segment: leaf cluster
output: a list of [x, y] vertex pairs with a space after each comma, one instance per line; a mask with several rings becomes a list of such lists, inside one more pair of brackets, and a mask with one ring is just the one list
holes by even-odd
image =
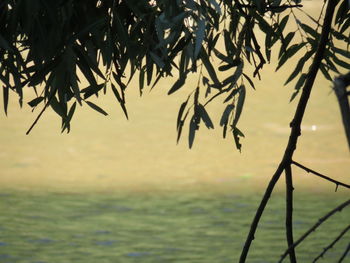
[[[286, 83], [300, 76], [295, 87], [297, 92], [302, 86], [307, 74], [303, 69], [314, 53], [319, 34], [319, 20], [313, 19], [313, 27], [294, 18], [299, 29], [291, 31], [288, 26], [296, 8], [301, 8], [300, 1], [263, 0], [234, 1], [222, 0], [154, 0], [93, 0], [89, 1], [79, 0], [3, 0], [0, 4], [0, 83], [3, 89], [4, 109], [6, 114], [10, 94], [17, 94], [21, 107], [24, 100], [24, 93], [34, 92], [35, 98], [27, 103], [33, 109], [42, 108], [31, 129], [49, 106], [62, 118], [62, 131], [68, 131], [77, 106], [86, 106], [106, 116], [106, 111], [92, 101], [91, 97], [111, 91], [126, 117], [128, 117], [125, 94], [131, 80], [137, 76], [140, 95], [146, 87], [155, 87], [161, 78], [172, 76], [178, 79], [169, 87], [169, 95], [185, 87], [189, 74], [197, 74], [198, 83], [185, 101], [180, 106], [177, 123], [178, 140], [181, 136], [183, 127], [187, 120], [189, 126], [189, 146], [192, 147], [196, 133], [202, 122], [209, 130], [215, 127], [205, 106], [216, 98], [223, 97], [222, 115], [219, 123], [225, 137], [229, 128], [237, 148], [241, 148], [240, 138], [244, 136], [237, 126], [243, 109], [247, 85], [255, 88], [252, 77], [259, 77], [264, 64], [271, 60], [273, 47], [279, 42], [278, 69], [296, 54], [305, 51]], [[321, 69], [325, 76], [330, 79], [329, 70], [338, 71], [337, 66], [349, 68], [349, 53], [331, 43]], [[340, 1], [336, 22], [337, 30], [332, 30], [332, 38], [349, 43], [349, 9], [345, 1]], [[252, 76], [245, 69], [248, 64], [253, 65], [254, 71]], [[264, 33], [263, 42], [257, 36], [257, 32]], [[301, 34], [301, 41], [296, 37], [297, 33]]]

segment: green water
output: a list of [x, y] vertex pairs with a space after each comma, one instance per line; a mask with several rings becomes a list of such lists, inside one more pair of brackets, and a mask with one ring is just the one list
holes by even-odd
[[[21, 193], [12, 191], [2, 193], [0, 199], [0, 263], [24, 262], [28, 263], [83, 262], [231, 262], [237, 262], [241, 248], [255, 210], [260, 199], [260, 194], [243, 194], [227, 193], [223, 194], [179, 192], [151, 194], [104, 193], [95, 194]], [[284, 195], [275, 194], [264, 216], [247, 262], [275, 262], [286, 247], [284, 239]], [[325, 213], [347, 198], [340, 193], [332, 193], [328, 195], [314, 195], [298, 193], [295, 211], [295, 225], [296, 237], [301, 234]], [[350, 209], [345, 209], [322, 227], [322, 231], [318, 230], [297, 250], [300, 262], [309, 262], [349, 223]], [[349, 234], [334, 247], [321, 262], [335, 262], [343, 252], [349, 239]], [[350, 262], [350, 256], [343, 262]]]

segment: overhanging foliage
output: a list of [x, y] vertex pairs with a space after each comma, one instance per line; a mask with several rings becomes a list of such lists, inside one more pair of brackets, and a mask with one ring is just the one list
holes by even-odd
[[[3, 87], [4, 109], [7, 114], [8, 99], [11, 93], [17, 93], [21, 107], [26, 89], [35, 90], [36, 98], [27, 102], [32, 109], [41, 108], [39, 115], [28, 132], [29, 133], [47, 107], [51, 107], [62, 119], [62, 131], [70, 131], [70, 123], [77, 106], [85, 104], [102, 114], [108, 115], [103, 109], [89, 100], [91, 96], [96, 95], [111, 89], [127, 118], [125, 92], [131, 79], [137, 75], [139, 79], [139, 88], [141, 95], [145, 86], [155, 86], [162, 77], [174, 76], [179, 79], [169, 88], [169, 95], [183, 87], [189, 74], [198, 73], [199, 82], [189, 97], [180, 107], [177, 124], [178, 138], [180, 138], [184, 122], [189, 121], [189, 146], [192, 146], [196, 133], [202, 122], [208, 128], [215, 128], [205, 106], [220, 95], [224, 101], [222, 117], [220, 123], [225, 138], [228, 129], [232, 133], [237, 148], [242, 147], [238, 139], [244, 135], [237, 126], [243, 108], [246, 88], [254, 85], [252, 77], [258, 76], [266, 61], [270, 61], [272, 48], [278, 43], [278, 69], [295, 54], [299, 53], [302, 58], [298, 63], [286, 83], [296, 79], [294, 98], [304, 83], [307, 75], [305, 65], [313, 57], [319, 36], [321, 13], [319, 18], [311, 18], [311, 25], [298, 21], [295, 9], [303, 7], [301, 1], [266, 1], [190, 0], [186, 1], [162, 0], [153, 1], [143, 0], [97, 0], [93, 1], [73, 0], [3, 0], [0, 4], [0, 81]], [[348, 51], [335, 46], [334, 39], [349, 43], [349, 34], [350, 19], [347, 1], [341, 1], [335, 21], [337, 26], [332, 32], [332, 37], [321, 67], [323, 74], [330, 79], [329, 69], [338, 72], [338, 67], [350, 68], [348, 60], [350, 56]], [[245, 64], [251, 64], [256, 68], [252, 76], [245, 72]], [[220, 80], [216, 70], [228, 72], [228, 77]], [[260, 43], [255, 34], [259, 31], [265, 35], [264, 43]], [[296, 30], [287, 29], [286, 24], [297, 24]], [[224, 42], [224, 49], [220, 50], [217, 44], [220, 40]], [[89, 86], [82, 86], [81, 75], [87, 82]]]

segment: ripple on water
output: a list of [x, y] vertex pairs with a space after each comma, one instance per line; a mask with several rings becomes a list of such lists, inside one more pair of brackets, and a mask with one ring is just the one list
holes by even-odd
[[101, 241], [97, 241], [96, 240], [95, 245], [102, 246], [111, 246], [118, 242], [119, 241], [113, 240], [103, 240]]
[[132, 252], [125, 254], [129, 257], [142, 257], [151, 255], [151, 253], [149, 252]]
[[42, 239], [38, 239], [28, 240], [29, 243], [46, 244], [49, 244], [54, 242], [54, 240], [47, 238], [40, 238]]

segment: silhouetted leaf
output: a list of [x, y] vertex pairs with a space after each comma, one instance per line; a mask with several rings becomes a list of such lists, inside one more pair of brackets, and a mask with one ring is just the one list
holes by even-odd
[[304, 42], [296, 44], [295, 44], [288, 48], [286, 52], [284, 53], [283, 54], [280, 59], [278, 65], [276, 69], [276, 71], [290, 58], [296, 54], [300, 49], [306, 45], [306, 43]]
[[50, 105], [52, 108], [62, 119], [63, 121], [66, 117], [66, 113], [58, 101], [56, 97], [57, 96], [52, 96], [50, 101]]
[[230, 105], [227, 105], [224, 111], [220, 120], [220, 126], [222, 126], [227, 125], [229, 118], [230, 115], [234, 108], [234, 105], [232, 104], [228, 104]]
[[122, 108], [123, 111], [127, 119], [128, 119], [128, 115], [127, 110], [125, 104], [125, 102], [120, 95], [118, 91], [114, 85], [113, 83], [112, 86], [112, 90], [119, 103]]
[[214, 126], [205, 108], [202, 104], [198, 104], [198, 108], [199, 114], [204, 123], [208, 129], [214, 129]]
[[106, 112], [101, 108], [95, 104], [89, 101], [85, 101], [87, 104], [89, 106], [96, 111], [106, 116], [109, 114]]
[[207, 54], [204, 50], [203, 48], [202, 51], [200, 53], [202, 61], [211, 78], [214, 83], [214, 87], [217, 88], [221, 88], [220, 82], [217, 76], [214, 68], [211, 63]]
[[329, 73], [328, 72], [327, 68], [326, 68], [325, 64], [322, 63], [320, 66], [320, 69], [324, 76], [327, 80], [333, 81], [333, 80]]
[[168, 96], [169, 95], [173, 93], [182, 87], [185, 83], [186, 79], [186, 75], [182, 76], [181, 75], [177, 81], [176, 81], [168, 92]]
[[235, 116], [232, 123], [232, 126], [236, 126], [238, 122], [242, 112], [244, 103], [245, 101], [246, 92], [245, 87], [244, 85], [241, 85], [239, 89], [239, 95], [236, 108]]
[[286, 85], [291, 81], [300, 73], [302, 73], [302, 70], [305, 64], [314, 53], [314, 51], [312, 50], [308, 52], [307, 52], [304, 56], [300, 58], [299, 63], [298, 61], [297, 65], [292, 73], [288, 78], [284, 85]]
[[320, 35], [317, 31], [306, 24], [299, 22], [299, 24], [305, 32], [311, 35], [314, 39], [318, 39]]
[[40, 102], [44, 100], [44, 97], [40, 96], [41, 97], [38, 97], [34, 99], [29, 102], [28, 101], [28, 106], [29, 104], [32, 108], [33, 107], [37, 106]]
[[80, 91], [82, 93], [84, 93], [84, 99], [86, 99], [95, 94], [96, 96], [100, 90], [105, 86], [104, 82], [103, 84], [93, 85], [91, 85], [86, 88], [85, 88]]
[[9, 88], [4, 86], [3, 87], [3, 94], [4, 110], [5, 114], [7, 115], [8, 104], [9, 96]]
[[233, 127], [232, 132], [234, 139], [236, 147], [240, 152], [241, 150], [242, 144], [240, 142], [240, 137], [244, 137], [244, 135], [237, 127]]
[[198, 129], [199, 129], [199, 122], [200, 120], [196, 114], [194, 114], [191, 119], [190, 121], [189, 130], [189, 136], [188, 138], [189, 142], [189, 146], [190, 150], [192, 148], [195, 137], [195, 134]]
[[299, 80], [297, 82], [295, 86], [295, 91], [292, 95], [290, 101], [290, 102], [294, 100], [294, 99], [298, 94], [300, 90], [304, 84], [307, 78], [307, 74], [303, 73], [299, 78]]
[[195, 34], [196, 34], [195, 45], [194, 56], [195, 60], [197, 58], [200, 51], [202, 47], [202, 43], [205, 36], [205, 34], [206, 22], [204, 18], [200, 18], [198, 22], [198, 27]]
[[245, 78], [249, 83], [254, 90], [255, 90], [255, 86], [253, 82], [249, 77], [250, 76], [247, 76], [244, 72], [243, 75]]
[[178, 114], [177, 121], [177, 128], [179, 131], [179, 127], [182, 125], [180, 125], [182, 120], [182, 116], [187, 105], [189, 100], [190, 96], [188, 96], [187, 100], [181, 104]]

